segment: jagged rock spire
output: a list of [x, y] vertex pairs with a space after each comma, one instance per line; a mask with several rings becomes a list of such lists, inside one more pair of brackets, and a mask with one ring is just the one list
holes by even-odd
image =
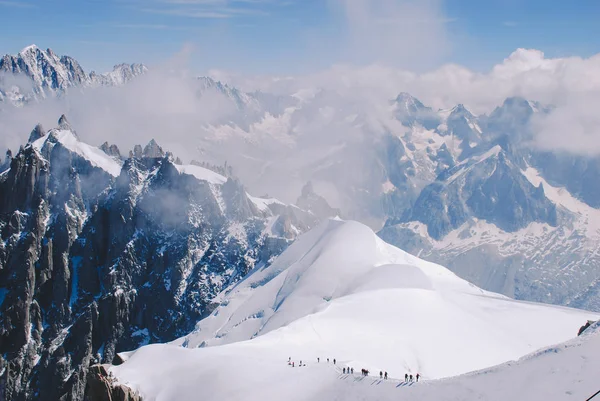
[[153, 138], [146, 146], [144, 149], [143, 154], [144, 157], [153, 158], [161, 158], [165, 156], [165, 152], [163, 150]]
[[108, 142], [104, 142], [100, 147], [101, 150], [108, 155], [114, 157], [120, 158], [121, 154], [119, 148], [114, 144], [109, 144]]
[[133, 157], [138, 158], [138, 159], [142, 157], [142, 149], [141, 145], [137, 144], [139, 145], [135, 145], [133, 151]]
[[301, 194], [296, 203], [296, 205], [302, 209], [313, 213], [320, 218], [324, 218], [340, 216], [341, 212], [339, 209], [331, 207], [326, 200], [326, 199], [316, 193], [313, 186], [312, 182], [308, 181], [302, 189]]
[[31, 132], [28, 141], [28, 143], [32, 143], [37, 140], [44, 136], [46, 131], [44, 129], [42, 125], [38, 123]]
[[58, 125], [60, 129], [67, 130], [71, 130], [71, 126], [65, 114], [62, 114], [58, 121]]

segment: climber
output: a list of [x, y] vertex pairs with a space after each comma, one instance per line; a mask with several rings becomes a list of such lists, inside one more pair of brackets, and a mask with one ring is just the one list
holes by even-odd
[[409, 381], [412, 382], [413, 382], [413, 376], [411, 373], [409, 376]]
[[420, 375], [418, 372], [416, 375], [416, 382], [418, 382], [420, 377]]
[[408, 375], [406, 372], [405, 377], [405, 382], [408, 382]]
[[343, 374], [346, 374], [346, 368], [343, 368]]
[[380, 379], [384, 378], [383, 377], [383, 373], [384, 372], [380, 371]]
[[388, 379], [388, 375], [387, 370], [384, 374], [384, 379], [387, 380]]

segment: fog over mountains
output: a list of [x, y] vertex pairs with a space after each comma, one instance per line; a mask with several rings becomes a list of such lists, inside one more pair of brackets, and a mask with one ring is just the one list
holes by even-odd
[[[509, 96], [485, 113], [462, 103], [439, 109], [401, 89], [393, 94], [350, 85], [319, 85], [318, 77], [308, 85], [304, 79], [272, 80], [260, 91], [246, 82], [246, 90], [210, 77], [189, 76], [172, 64], [148, 68], [141, 64], [120, 64], [107, 74], [86, 73], [76, 60], [31, 45], [18, 54], [0, 59], [0, 135], [10, 149], [0, 161], [0, 388], [8, 400], [52, 399], [83, 400], [90, 364], [114, 362], [117, 353], [148, 344], [182, 339], [196, 328], [250, 272], [277, 270], [277, 258], [297, 238], [331, 217], [358, 220], [374, 229], [380, 239], [426, 261], [439, 263], [479, 288], [522, 300], [550, 303], [600, 312], [600, 157], [591, 152], [564, 151], [555, 146], [539, 146], [549, 122], [565, 110], [562, 105], [519, 96]], [[259, 336], [266, 310], [262, 304], [230, 328], [237, 341]], [[203, 334], [189, 337], [187, 341], [225, 343], [232, 341]], [[473, 361], [472, 369], [490, 366]], [[519, 357], [533, 350], [519, 348]], [[251, 284], [252, 291], [268, 281]]]

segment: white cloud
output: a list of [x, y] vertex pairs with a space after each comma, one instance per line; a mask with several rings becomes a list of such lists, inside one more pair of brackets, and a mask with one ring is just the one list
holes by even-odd
[[373, 64], [365, 66], [338, 65], [324, 71], [306, 76], [289, 77], [247, 77], [229, 74], [222, 71], [211, 71], [211, 75], [249, 90], [261, 89], [278, 93], [293, 93], [307, 87], [322, 87], [337, 91], [347, 96], [381, 102], [394, 97], [400, 92], [409, 92], [434, 108], [449, 108], [461, 102], [477, 114], [489, 113], [508, 97], [517, 96], [557, 106], [550, 116], [539, 115], [534, 122], [537, 142], [542, 147], [581, 153], [600, 153], [600, 95], [600, 54], [590, 57], [546, 58], [543, 52], [533, 49], [518, 49], [486, 73], [477, 72], [456, 64], [447, 64], [428, 72], [418, 73], [381, 64]]
[[[206, 125], [236, 118], [237, 112], [232, 101], [215, 94], [198, 98], [187, 61], [191, 48], [187, 47], [166, 65], [151, 68], [151, 73], [122, 88], [106, 88], [80, 93], [75, 91], [63, 99], [48, 101], [10, 112], [10, 118], [0, 118], [2, 141], [14, 148], [24, 141], [32, 127], [40, 120], [47, 128], [54, 126], [59, 114], [66, 113], [84, 141], [96, 145], [106, 141], [117, 143], [124, 153], [135, 144], [154, 138], [162, 145], [184, 159], [200, 158], [214, 162], [230, 161], [255, 194], [267, 192], [293, 202], [301, 186], [310, 179], [326, 170], [337, 176], [323, 182], [343, 184], [350, 188], [355, 180], [369, 178], [377, 186], [372, 151], [364, 146], [365, 137], [372, 142], [387, 128], [402, 131], [390, 121], [389, 101], [402, 91], [411, 93], [433, 108], [449, 108], [461, 102], [476, 113], [488, 113], [510, 96], [522, 96], [528, 99], [556, 105], [554, 113], [547, 117], [538, 116], [534, 122], [538, 144], [543, 147], [587, 154], [599, 154], [600, 95], [600, 55], [588, 58], [547, 58], [541, 51], [519, 49], [484, 74], [451, 63], [427, 72], [419, 73], [378, 63], [358, 67], [340, 64], [314, 74], [282, 77], [264, 76], [252, 77], [211, 70], [211, 75], [249, 91], [258, 90], [284, 95], [292, 95], [309, 102], [299, 111], [291, 110], [276, 116], [272, 115], [253, 116], [250, 125], [219, 130], [206, 129]], [[350, 199], [330, 189], [329, 195], [342, 208]]]

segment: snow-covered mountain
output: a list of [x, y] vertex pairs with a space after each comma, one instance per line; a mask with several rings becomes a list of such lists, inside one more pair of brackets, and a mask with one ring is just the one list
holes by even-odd
[[255, 269], [267, 264], [301, 233], [320, 221], [314, 213], [271, 199], [250, 196], [237, 178], [215, 172], [228, 170], [179, 164], [154, 141], [125, 159], [97, 148], [82, 142], [63, 115], [57, 127], [46, 132], [38, 125], [33, 131], [29, 143], [3, 165], [0, 177], [0, 387], [3, 399], [44, 400], [48, 399], [83, 400], [89, 364], [100, 362], [112, 362], [116, 352], [134, 349], [143, 344], [170, 341], [191, 331], [197, 321], [211, 312], [217, 305], [217, 295]]
[[[209, 126], [202, 145], [207, 154], [219, 154], [221, 147], [244, 145], [238, 151], [245, 156], [232, 162], [252, 189], [282, 196], [287, 192], [294, 193], [309, 180], [345, 215], [379, 228], [386, 221], [380, 234], [384, 239], [414, 254], [444, 265], [483, 288], [521, 299], [577, 306], [600, 310], [600, 266], [595, 244], [599, 236], [598, 208], [600, 204], [600, 158], [543, 151], [532, 145], [532, 118], [541, 113], [552, 113], [553, 107], [516, 97], [508, 98], [488, 115], [475, 115], [465, 104], [437, 112], [406, 92], [401, 93], [382, 109], [370, 110], [367, 105], [330, 90], [315, 90], [294, 94], [296, 102], [277, 114], [259, 113], [259, 119], [244, 126], [233, 124]], [[258, 98], [254, 98], [252, 110], [264, 110]]]
[[[465, 117], [472, 122], [462, 127], [470, 129], [469, 147], [463, 147], [454, 165], [450, 165], [421, 190], [411, 206], [387, 221], [380, 234], [385, 240], [421, 257], [444, 264], [463, 277], [487, 289], [522, 299], [553, 303], [600, 310], [600, 262], [596, 245], [600, 237], [600, 212], [596, 207], [595, 184], [600, 176], [594, 173], [599, 158], [569, 156], [538, 151], [527, 143], [530, 136], [528, 119], [537, 112], [549, 112], [549, 108], [517, 98], [510, 98], [491, 114], [473, 120], [472, 114]], [[586, 172], [586, 184], [582, 183], [581, 172]]]
[[[516, 301], [478, 288], [441, 266], [421, 260], [382, 241], [367, 226], [351, 221], [329, 220], [303, 235], [270, 265], [255, 270], [222, 297], [220, 306], [208, 317], [200, 321], [193, 332], [170, 344], [148, 346], [123, 355], [124, 364], [109, 369], [119, 382], [138, 392], [144, 400], [194, 400], [200, 392], [207, 400], [262, 399], [325, 400], [348, 395], [350, 399], [397, 398], [406, 391], [399, 384], [405, 373], [420, 374], [426, 388], [449, 386], [436, 380], [515, 360], [536, 350], [575, 337], [580, 326], [590, 319], [598, 319], [598, 314], [560, 307]], [[597, 347], [597, 337], [591, 334], [588, 341], [578, 340], [591, 350]], [[596, 382], [587, 374], [583, 379], [588, 393]], [[394, 382], [379, 381], [378, 371], [386, 371]], [[508, 371], [505, 366], [490, 371], [502, 376]], [[514, 370], [527, 369], [528, 361], [521, 361]], [[354, 368], [354, 376], [341, 374], [346, 367]], [[372, 377], [362, 378], [360, 369], [369, 369]], [[411, 387], [415, 397], [423, 393]], [[287, 364], [288, 358], [294, 361], [295, 368]]]
[[71, 88], [79, 87], [110, 86], [122, 85], [137, 76], [146, 72], [147, 68], [141, 64], [120, 64], [115, 66], [113, 71], [103, 74], [98, 74], [94, 72], [87, 73], [76, 60], [68, 56], [58, 56], [51, 49], [43, 50], [34, 45], [26, 47], [16, 55], [4, 55], [0, 60], [0, 101], [9, 101], [16, 105], [22, 105], [32, 100], [39, 100], [53, 96], [61, 95]]
[[[318, 318], [343, 322], [365, 303], [374, 320], [386, 321], [385, 307], [417, 327], [454, 332], [446, 320], [421, 321], [396, 304], [405, 304], [426, 315], [421, 303], [441, 308], [456, 321], [482, 329], [481, 333], [463, 333], [465, 343], [498, 347], [513, 358], [570, 336], [548, 338], [548, 332], [563, 333], [549, 321], [562, 322], [562, 310], [509, 301], [484, 289], [528, 301], [541, 301], [600, 311], [600, 261], [597, 244], [600, 239], [600, 158], [543, 151], [531, 146], [531, 119], [553, 108], [524, 99], [510, 98], [488, 115], [476, 115], [465, 104], [437, 111], [405, 92], [392, 99], [360, 99], [361, 95], [326, 89], [303, 90], [286, 96], [244, 91], [209, 78], [197, 78], [189, 83], [211, 122], [194, 124], [187, 147], [201, 149], [200, 161], [185, 165], [153, 140], [123, 153], [115, 144], [105, 143], [98, 148], [83, 143], [64, 117], [50, 132], [37, 125], [20, 152], [8, 152], [0, 165], [0, 387], [9, 398], [40, 399], [39, 388], [55, 389], [44, 396], [81, 400], [90, 363], [112, 362], [117, 352], [181, 337], [177, 344], [219, 349], [224, 344], [253, 338], [252, 345], [296, 327], [305, 339], [315, 340], [308, 322]], [[72, 59], [30, 46], [16, 56], [5, 56], [1, 61], [0, 98], [22, 105], [31, 100], [64, 95], [74, 88], [120, 84], [145, 71], [145, 67], [121, 65], [107, 75], [88, 74]], [[383, 338], [386, 349], [403, 349], [403, 355], [389, 353], [404, 366], [432, 377], [452, 375], [507, 360], [491, 354], [486, 362], [474, 357], [449, 367], [414, 345], [416, 333], [406, 330], [413, 345]], [[442, 265], [482, 289], [471, 286], [439, 266], [432, 269], [446, 278], [430, 277], [429, 265], [382, 243], [363, 227], [331, 221], [316, 238], [312, 247], [288, 258], [271, 263], [296, 237], [324, 218], [337, 215], [357, 219], [377, 228], [380, 238], [414, 255]], [[352, 361], [396, 374], [387, 361], [339, 348]], [[533, 328], [504, 316], [500, 304], [513, 314], [538, 323], [537, 314], [548, 319]], [[398, 330], [392, 321], [362, 332], [361, 338], [380, 338], [380, 331]], [[349, 323], [342, 331], [331, 331], [338, 339], [363, 328]], [[413, 292], [435, 296], [420, 303], [404, 296]], [[496, 333], [519, 333], [506, 347]], [[478, 307], [485, 309], [497, 322], [481, 321]], [[348, 245], [329, 247], [339, 235]], [[571, 326], [584, 317], [567, 314]], [[400, 295], [390, 297], [382, 282]], [[275, 341], [292, 348], [289, 337]], [[335, 351], [339, 345], [330, 339], [326, 346]], [[338, 252], [355, 247], [360, 254]], [[345, 265], [349, 271], [330, 270]]]

